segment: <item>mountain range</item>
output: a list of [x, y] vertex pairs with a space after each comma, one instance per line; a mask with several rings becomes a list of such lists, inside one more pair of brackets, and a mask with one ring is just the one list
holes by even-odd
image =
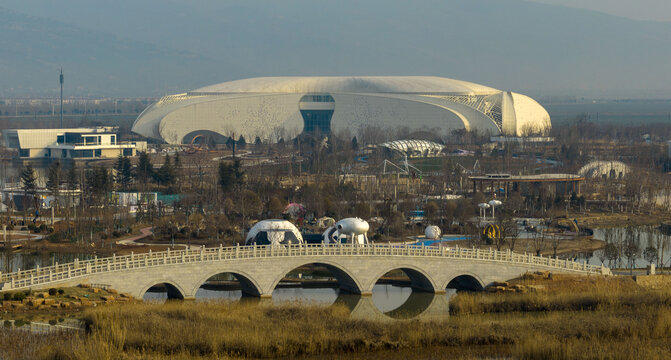
[[600, 97], [671, 97], [671, 23], [632, 20], [592, 11], [514, 0], [427, 0], [415, 2], [397, 0], [281, 1], [246, 0], [242, 1], [188, 0], [117, 0], [113, 2], [92, 2], [88, 0], [0, 0], [0, 96], [51, 95], [57, 91], [58, 68], [63, 67], [66, 77], [66, 94], [81, 96], [157, 96], [230, 80], [254, 76], [306, 75], [433, 75], [465, 80], [536, 96], [570, 95]]

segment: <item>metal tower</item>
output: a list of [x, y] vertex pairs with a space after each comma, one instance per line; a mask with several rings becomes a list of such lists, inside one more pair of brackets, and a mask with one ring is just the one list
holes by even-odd
[[60, 80], [60, 128], [63, 128], [63, 88], [64, 78], [62, 68], [60, 70], [59, 82]]

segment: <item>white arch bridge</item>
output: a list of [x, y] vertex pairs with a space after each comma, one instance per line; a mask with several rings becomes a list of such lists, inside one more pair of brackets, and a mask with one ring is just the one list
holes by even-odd
[[560, 273], [609, 275], [611, 270], [602, 266], [505, 251], [470, 249], [454, 247], [430, 247], [400, 244], [333, 244], [296, 244], [275, 246], [245, 246], [206, 248], [191, 250], [153, 252], [88, 260], [4, 274], [0, 276], [1, 291], [72, 286], [84, 283], [106, 285], [141, 299], [150, 287], [161, 284], [167, 285], [169, 297], [193, 299], [200, 286], [213, 276], [222, 273], [231, 273], [238, 279], [244, 294], [270, 298], [275, 287], [291, 271], [307, 264], [318, 264], [327, 267], [343, 290], [369, 296], [377, 280], [389, 271], [400, 269], [407, 274], [414, 289], [442, 294], [447, 287], [480, 289], [496, 281], [505, 281], [531, 271], [549, 271]]

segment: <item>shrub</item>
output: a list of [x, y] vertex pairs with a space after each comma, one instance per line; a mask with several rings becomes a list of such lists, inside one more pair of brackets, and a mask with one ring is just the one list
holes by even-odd
[[115, 230], [112, 232], [112, 236], [116, 238], [117, 238], [121, 236], [121, 233], [119, 231]]
[[30, 230], [34, 230], [36, 229], [36, 225], [34, 224], [30, 224], [26, 227]]
[[63, 295], [64, 294], [64, 290], [62, 289], [58, 289], [58, 291], [57, 291], [59, 295]]
[[26, 295], [24, 292], [18, 292], [13, 294], [13, 300], [17, 301], [21, 301], [25, 299]]
[[22, 231], [27, 231], [28, 229], [28, 228], [24, 226], [19, 229]]
[[53, 296], [57, 294], [57, 289], [53, 288], [51, 288], [48, 290], [48, 294], [51, 296]]
[[7, 300], [8, 301], [12, 299], [12, 294], [7, 292], [8, 293], [4, 293], [3, 296], [4, 300]]
[[47, 230], [47, 228], [48, 228], [46, 224], [40, 224], [39, 227], [40, 230], [43, 231]]
[[63, 240], [63, 234], [59, 232], [60, 233], [55, 233], [51, 234], [46, 237], [46, 240], [50, 242], [55, 243], [59, 242]]
[[9, 231], [14, 230], [14, 228], [15, 228], [13, 224], [8, 224], [6, 228]]

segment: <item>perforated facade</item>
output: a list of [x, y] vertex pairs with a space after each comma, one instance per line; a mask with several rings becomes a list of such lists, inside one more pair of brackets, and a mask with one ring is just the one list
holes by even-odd
[[550, 118], [546, 110], [534, 100], [524, 95], [502, 91], [469, 82], [437, 77], [277, 77], [238, 80], [205, 87], [182, 94], [166, 96], [146, 109], [133, 124], [133, 131], [142, 135], [172, 143], [188, 143], [198, 134], [210, 132], [225, 136], [243, 136], [247, 139], [259, 138], [274, 143], [281, 137], [286, 140], [303, 132], [327, 134], [345, 128], [355, 135], [366, 126], [388, 128], [403, 127], [437, 130], [443, 133], [462, 129], [495, 135], [523, 135], [545, 133], [551, 128]]

